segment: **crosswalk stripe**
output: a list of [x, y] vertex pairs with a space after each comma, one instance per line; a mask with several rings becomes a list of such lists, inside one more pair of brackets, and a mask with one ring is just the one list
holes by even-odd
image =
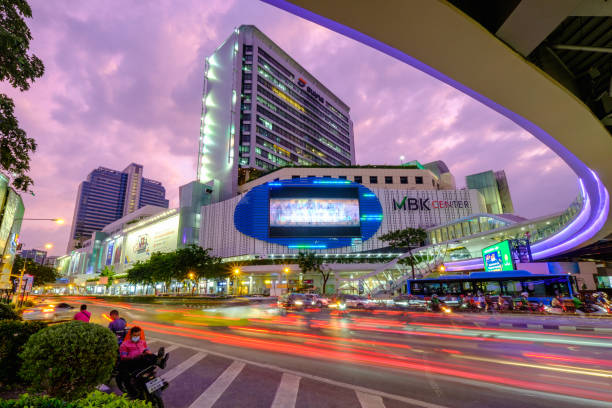
[[238, 361], [234, 361], [199, 397], [191, 404], [189, 408], [211, 408], [214, 404], [221, 396], [229, 386], [240, 373], [246, 364]]
[[185, 371], [191, 367], [204, 358], [208, 353], [198, 352], [172, 369], [166, 373], [165, 373], [160, 376], [168, 382], [173, 380]]
[[174, 344], [173, 344], [167, 347], [165, 347], [165, 353], [171, 352], [171, 351], [175, 350], [181, 346]]
[[283, 373], [281, 379], [280, 383], [271, 406], [270, 408], [293, 408], [295, 405], [299, 388], [299, 384], [301, 377], [287, 373]]
[[382, 397], [376, 395], [364, 393], [356, 390], [357, 397], [362, 408], [385, 408]]

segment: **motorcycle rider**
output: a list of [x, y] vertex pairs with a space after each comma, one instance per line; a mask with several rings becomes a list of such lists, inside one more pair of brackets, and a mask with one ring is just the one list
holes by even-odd
[[551, 307], [557, 311], [560, 311], [565, 312], [566, 310], [562, 300], [559, 294], [557, 292], [555, 296], [551, 301]]
[[119, 375], [128, 390], [129, 396], [135, 396], [136, 394], [131, 382], [130, 373], [140, 370], [155, 364], [161, 368], [165, 368], [169, 355], [165, 351], [163, 347], [160, 348], [157, 354], [152, 354], [149, 350], [143, 332], [140, 327], [134, 326], [129, 331], [125, 339], [121, 344], [119, 350], [120, 354]]
[[439, 299], [437, 294], [433, 294], [432, 298], [431, 299], [431, 307], [432, 311], [437, 312], [440, 310], [440, 299]]

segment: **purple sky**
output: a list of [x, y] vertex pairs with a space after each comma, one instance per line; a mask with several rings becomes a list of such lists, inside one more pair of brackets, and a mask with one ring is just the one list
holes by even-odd
[[100, 2], [31, 0], [33, 18], [29, 23], [33, 36], [32, 49], [44, 62], [47, 72], [26, 93], [18, 93], [3, 84], [1, 91], [15, 98], [17, 115], [21, 125], [40, 145], [32, 161], [35, 196], [24, 195], [27, 217], [64, 217], [68, 222], [63, 226], [45, 222], [24, 222], [21, 238], [25, 248], [42, 248], [45, 243], [54, 243], [52, 254], [63, 255], [67, 243], [78, 185], [95, 167], [102, 166], [120, 170], [132, 162], [144, 164], [144, 176], [164, 183], [171, 206], [178, 206], [178, 186], [195, 179], [200, 119], [204, 59], [240, 24], [254, 24], [349, 105], [354, 126], [358, 164], [398, 164], [400, 156], [425, 162], [440, 159], [445, 161], [455, 176], [459, 187], [465, 185], [465, 175], [481, 171], [506, 169], [517, 215], [529, 217], [544, 215], [564, 209], [577, 194], [577, 181], [570, 169], [546, 147], [510, 121], [450, 87], [379, 52], [263, 3], [250, 0], [199, 0], [128, 2], [115, 0]]

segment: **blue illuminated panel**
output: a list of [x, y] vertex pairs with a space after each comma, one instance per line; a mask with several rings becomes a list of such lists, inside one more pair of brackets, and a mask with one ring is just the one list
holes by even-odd
[[347, 180], [324, 178], [304, 178], [276, 181], [255, 187], [244, 196], [237, 205], [234, 214], [234, 221], [236, 229], [248, 236], [258, 239], [287, 246], [292, 249], [323, 249], [350, 246], [355, 238], [365, 241], [373, 236], [380, 226], [383, 218], [381, 205], [375, 194], [365, 187]]

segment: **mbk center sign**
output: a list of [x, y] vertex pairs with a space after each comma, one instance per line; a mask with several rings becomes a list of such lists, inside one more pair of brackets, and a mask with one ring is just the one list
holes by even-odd
[[453, 200], [449, 201], [445, 200], [430, 200], [430, 198], [416, 198], [405, 196], [399, 203], [394, 197], [393, 200], [393, 210], [410, 211], [429, 211], [432, 209], [457, 208], [464, 209], [471, 209], [470, 201], [464, 200]]

